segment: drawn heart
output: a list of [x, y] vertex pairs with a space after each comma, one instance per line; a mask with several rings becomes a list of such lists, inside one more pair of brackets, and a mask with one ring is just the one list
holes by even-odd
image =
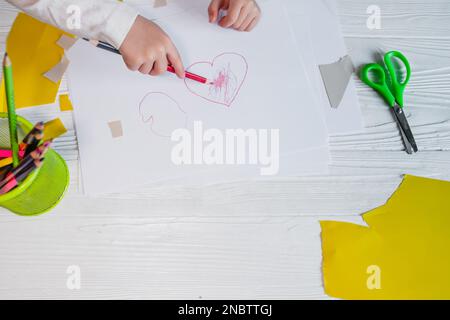
[[248, 71], [248, 64], [244, 56], [237, 53], [223, 53], [214, 58], [211, 62], [198, 62], [191, 65], [186, 70], [205, 77], [212, 82], [208, 85], [202, 84], [185, 78], [185, 83], [188, 90], [195, 95], [210, 102], [231, 107], [239, 93], [246, 79]]
[[142, 122], [149, 126], [151, 130], [155, 135], [166, 138], [170, 138], [173, 132], [178, 129], [187, 127], [188, 118], [186, 113], [176, 101], [165, 93], [159, 92], [150, 92], [144, 96], [139, 105], [139, 114]]

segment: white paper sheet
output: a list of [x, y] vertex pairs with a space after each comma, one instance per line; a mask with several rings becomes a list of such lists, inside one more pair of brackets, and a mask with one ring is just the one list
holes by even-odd
[[[279, 130], [280, 166], [279, 176], [308, 172], [308, 166], [317, 171], [318, 163], [324, 164], [328, 162], [327, 142], [328, 136], [323, 116], [316, 104], [304, 69], [296, 55], [295, 44], [283, 9], [276, 0], [263, 5], [265, 17], [253, 33], [241, 33], [209, 24], [205, 8], [194, 8], [178, 15], [171, 16], [157, 21], [177, 44], [188, 70], [199, 73], [211, 79], [226, 74], [229, 80], [225, 92], [221, 86], [209, 88], [188, 80], [184, 82], [169, 74], [156, 78], [129, 72], [124, 65], [120, 56], [96, 48], [86, 42], [79, 42], [67, 53], [72, 61], [68, 73], [71, 96], [75, 107], [74, 111], [80, 152], [84, 189], [88, 194], [123, 191], [132, 186], [178, 177], [197, 176], [204, 172], [215, 180], [259, 177], [261, 165], [233, 166], [210, 165], [176, 166], [171, 159], [171, 153], [175, 144], [168, 137], [173, 130], [183, 125], [192, 132], [196, 121], [201, 121], [204, 130], [213, 129], [226, 130], [230, 129]], [[112, 121], [121, 121], [124, 135], [120, 138], [112, 138], [108, 124]], [[309, 153], [317, 156], [313, 160], [300, 154], [314, 149], [321, 151]]]
[[[318, 65], [332, 63], [337, 61], [348, 53], [343, 39], [335, 0], [277, 0], [286, 5], [300, 51], [299, 54], [305, 64], [305, 68], [315, 90], [318, 101], [323, 109], [329, 133], [334, 134], [342, 134], [358, 132], [364, 130], [364, 125], [354, 81], [350, 81], [342, 101], [338, 109], [331, 108]], [[206, 10], [210, 0], [171, 0], [166, 7], [155, 10], [152, 4], [140, 5], [141, 9], [154, 19], [158, 19], [187, 10], [193, 6], [197, 6], [201, 10]], [[261, 5], [272, 0], [258, 0]]]
[[291, 23], [298, 40], [298, 44], [301, 51], [307, 51], [309, 47], [303, 45], [304, 38], [308, 38], [304, 25], [305, 19], [309, 20], [312, 44], [314, 59], [311, 54], [306, 52], [302, 54], [303, 60], [307, 66], [308, 74], [320, 98], [325, 115], [329, 133], [334, 134], [354, 133], [363, 130], [364, 126], [362, 114], [359, 103], [356, 88], [353, 80], [350, 81], [340, 106], [336, 109], [331, 108], [325, 88], [319, 70], [318, 65], [333, 63], [348, 54], [342, 35], [340, 24], [337, 14], [337, 8], [334, 0], [284, 0], [288, 9]]
[[[328, 143], [326, 146], [305, 150], [290, 156], [285, 156], [285, 163], [294, 163], [294, 165], [282, 168], [281, 175], [299, 176], [323, 175], [329, 172], [330, 157]], [[172, 0], [167, 2], [167, 6], [159, 8], [156, 11], [152, 3], [139, 3], [138, 9], [147, 16], [158, 23], [160, 19], [186, 11], [196, 6], [200, 10], [206, 11], [211, 0]], [[312, 46], [310, 26], [309, 20], [306, 16], [305, 19], [299, 20], [305, 26], [298, 32], [292, 28], [291, 31], [296, 32], [295, 36], [295, 40], [300, 49], [298, 54], [309, 78], [316, 73], [316, 65], [309, 63], [303, 64], [303, 61], [315, 61], [314, 50]], [[234, 168], [233, 173], [225, 174], [221, 178], [216, 174], [212, 174], [210, 170], [197, 173], [194, 178], [188, 177], [178, 179], [164, 180], [165, 185], [172, 183], [176, 184], [191, 185], [195, 186], [199, 185], [230, 182], [237, 178], [242, 178], [249, 169], [245, 168]], [[318, 81], [310, 81], [310, 84], [315, 93], [316, 106], [322, 111], [321, 105], [321, 93], [317, 85]], [[274, 0], [261, 0], [257, 3], [263, 4]], [[289, 17], [289, 11], [285, 10]], [[320, 81], [320, 77], [316, 80]]]

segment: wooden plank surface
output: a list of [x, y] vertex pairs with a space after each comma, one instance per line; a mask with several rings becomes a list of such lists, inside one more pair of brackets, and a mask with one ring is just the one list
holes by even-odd
[[[399, 49], [410, 59], [414, 67], [414, 75], [407, 93], [408, 116], [421, 150], [417, 155], [409, 156], [402, 151], [402, 143], [388, 110], [376, 95], [356, 80], [366, 126], [364, 134], [331, 136], [332, 162], [330, 176], [224, 184], [200, 188], [170, 187], [163, 184], [144, 187], [126, 193], [94, 198], [82, 197], [79, 186], [77, 141], [71, 113], [62, 114], [52, 105], [25, 114], [31, 121], [61, 116], [69, 128], [69, 133], [55, 143], [55, 148], [68, 161], [72, 174], [69, 194], [53, 212], [42, 217], [30, 218], [17, 217], [4, 210], [0, 210], [0, 298], [152, 298], [156, 299], [271, 298], [326, 298], [322, 287], [319, 219], [334, 219], [361, 223], [360, 214], [384, 203], [400, 182], [404, 173], [450, 180], [450, 0], [426, 0], [376, 1], [382, 11], [382, 30], [369, 30], [366, 26], [368, 0], [339, 0], [340, 17], [348, 48], [356, 65], [371, 61], [378, 50]], [[17, 11], [8, 4], [0, 0], [0, 52], [4, 51], [6, 35]], [[66, 268], [71, 265], [81, 266], [81, 290], [68, 290]], [[60, 91], [67, 90], [64, 81]]]

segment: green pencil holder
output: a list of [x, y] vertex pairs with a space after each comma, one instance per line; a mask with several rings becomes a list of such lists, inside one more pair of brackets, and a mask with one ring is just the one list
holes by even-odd
[[[45, 160], [41, 168], [37, 169], [18, 186], [14, 189], [4, 195], [0, 195], [0, 206], [5, 208], [16, 214], [24, 216], [33, 216], [43, 214], [49, 211], [57, 205], [63, 197], [69, 184], [69, 173], [67, 165], [60, 155], [51, 149], [45, 154]], [[9, 149], [10, 145], [8, 121], [6, 113], [0, 113], [0, 148]], [[32, 130], [33, 126], [30, 122], [19, 116], [17, 118], [18, 136], [20, 142], [27, 133]]]

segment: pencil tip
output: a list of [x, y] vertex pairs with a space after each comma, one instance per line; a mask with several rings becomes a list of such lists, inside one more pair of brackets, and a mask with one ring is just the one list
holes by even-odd
[[3, 61], [3, 66], [9, 66], [11, 65], [11, 61], [8, 55], [8, 53], [5, 53]]

